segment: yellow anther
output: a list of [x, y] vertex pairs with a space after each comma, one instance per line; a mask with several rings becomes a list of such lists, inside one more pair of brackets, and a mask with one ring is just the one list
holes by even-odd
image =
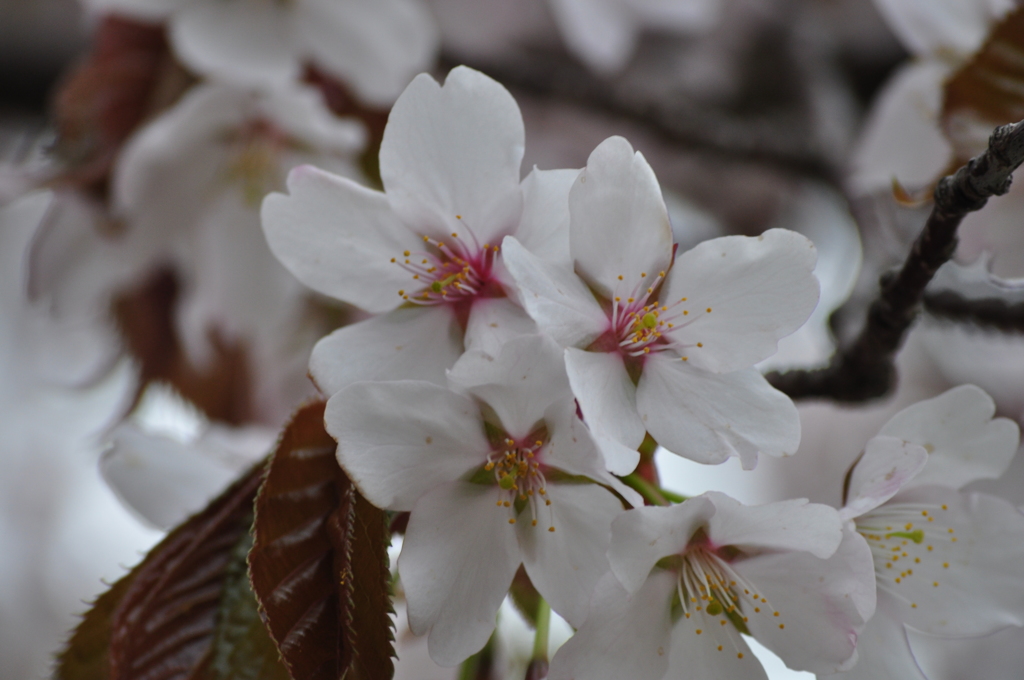
[[552, 526], [547, 530], [550, 532], [555, 532], [555, 528], [556, 527]]
[[779, 625], [779, 629], [784, 629], [785, 625], [780, 623]]
[[743, 659], [744, 658], [744, 654], [742, 652], [738, 652], [737, 654], [737, 658], [739, 659]]
[[509, 524], [514, 524], [516, 523], [516, 519], [514, 518], [509, 518]]
[[702, 629], [696, 629], [695, 632], [698, 635], [702, 634]]
[[706, 310], [707, 313], [711, 313], [712, 312], [712, 308], [710, 307], [709, 306]]
[[942, 564], [944, 568], [949, 568], [949, 564], [950, 563], [946, 562]]
[[458, 238], [458, 236], [456, 232], [452, 232], [451, 235], [454, 238]]
[[395, 263], [397, 262], [396, 258], [392, 257], [390, 261], [391, 263]]
[[622, 281], [624, 276], [620, 275], [616, 278], [618, 278], [618, 280]]
[[532, 526], [537, 526], [538, 521], [535, 519], [533, 519], [532, 522]]
[[934, 582], [933, 583], [933, 587], [938, 587], [939, 585], [940, 584], [936, 581]]
[[698, 342], [697, 345], [697, 347], [701, 348], [703, 347], [703, 343], [702, 342]]

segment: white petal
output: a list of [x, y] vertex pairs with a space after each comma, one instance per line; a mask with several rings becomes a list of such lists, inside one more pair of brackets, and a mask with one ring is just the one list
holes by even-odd
[[438, 37], [432, 18], [421, 3], [410, 0], [347, 0], [343, 2], [328, 0], [298, 0], [295, 11], [297, 31], [308, 52], [316, 63], [345, 80], [362, 100], [372, 105], [384, 107], [392, 103], [416, 73], [429, 69], [438, 45]]
[[508, 521], [508, 511], [495, 506], [494, 487], [452, 481], [421, 497], [413, 509], [399, 559], [399, 572], [407, 599], [410, 627], [415, 634], [429, 633], [428, 644], [431, 658], [441, 666], [455, 666], [484, 646], [494, 629], [496, 615], [520, 562], [515, 529]]
[[367, 134], [362, 124], [351, 118], [339, 118], [325, 106], [323, 93], [314, 87], [296, 84], [291, 84], [262, 94], [257, 101], [259, 112], [270, 118], [272, 122], [287, 132], [290, 136], [319, 150], [356, 155], [365, 148]]
[[[552, 505], [540, 507], [537, 526], [532, 526], [529, 508], [519, 515], [517, 526], [524, 565], [533, 584], [554, 610], [577, 628], [583, 624], [595, 586], [609, 568], [607, 555], [612, 519], [623, 511], [621, 504], [609, 491], [595, 484], [550, 484], [547, 489]], [[553, 525], [555, 532], [548, 531]]]
[[840, 547], [830, 559], [824, 560], [804, 552], [766, 554], [734, 564], [737, 573], [754, 585], [764, 600], [761, 613], [745, 612], [748, 628], [757, 640], [776, 653], [790, 668], [824, 674], [846, 669], [855, 662], [857, 636], [875, 607], [874, 568], [870, 550], [858, 534], [848, 530]]
[[547, 263], [571, 270], [573, 266], [569, 243], [570, 216], [569, 211], [569, 192], [581, 171], [573, 169], [541, 170], [535, 167], [522, 182], [523, 200], [523, 213], [515, 236], [521, 245]]
[[[910, 647], [929, 680], [959, 680], [963, 678], [1015, 678], [1024, 664], [1024, 629], [1017, 627], [1009, 627], [987, 636], [968, 638], [954, 638], [930, 636], [911, 630], [907, 630]], [[915, 676], [907, 676], [913, 680], [920, 680]]]
[[587, 346], [608, 329], [611, 323], [593, 295], [571, 270], [547, 263], [525, 249], [514, 237], [507, 237], [502, 244], [503, 261], [519, 286], [523, 304], [540, 328], [562, 346]]
[[[921, 545], [909, 542], [902, 548], [908, 557], [889, 568], [879, 567], [879, 589], [884, 588], [903, 602], [899, 615], [905, 623], [925, 633], [947, 635], [983, 635], [1004, 626], [1024, 624], [1024, 591], [1019, 587], [1024, 575], [1024, 515], [1007, 502], [984, 494], [967, 494], [940, 487], [920, 487], [900, 493], [888, 504], [859, 520], [858, 527], [876, 514], [911, 503], [906, 515], [915, 514], [919, 504], [946, 505], [947, 510], [931, 509], [935, 522], [916, 522], [913, 527], [925, 531]], [[909, 567], [914, 572], [895, 581]], [[910, 564], [910, 557], [919, 557], [922, 562]]]
[[[565, 352], [566, 367], [570, 383], [585, 421], [598, 440], [609, 439], [628, 449], [636, 449], [642, 442], [647, 431], [637, 412], [636, 388], [627, 372], [621, 356], [613, 353], [589, 352], [569, 347]], [[618, 474], [628, 474], [632, 469], [625, 470], [623, 466], [632, 461], [634, 468], [638, 458], [615, 455], [613, 460], [607, 460], [610, 470]]]
[[1006, 418], [995, 418], [995, 403], [983, 390], [972, 385], [961, 385], [931, 399], [919, 402], [899, 412], [882, 427], [879, 434], [897, 437], [924, 447], [931, 455], [923, 471], [913, 479], [912, 485], [935, 484], [959, 488], [974, 480], [998, 478], [1007, 470], [1017, 450], [1019, 442], [1019, 428], [1016, 423]]
[[170, 438], [146, 433], [131, 424], [123, 424], [112, 433], [113, 447], [105, 453], [100, 463], [100, 470], [104, 478], [123, 503], [155, 527], [166, 529], [173, 527], [204, 507], [236, 478], [240, 470], [211, 455], [194, 444], [185, 444]]
[[877, 436], [869, 441], [862, 456], [853, 469], [849, 481], [846, 505], [839, 511], [843, 521], [853, 519], [879, 506], [894, 496], [910, 480], [922, 470], [928, 461], [928, 453], [923, 447], [895, 437]]
[[668, 271], [672, 257], [672, 231], [664, 201], [656, 178], [646, 159], [623, 138], [609, 137], [593, 151], [569, 194], [571, 252], [578, 273], [600, 294], [609, 299], [618, 296], [629, 298], [640, 283], [653, 285], [660, 271]]
[[421, 495], [484, 464], [491, 448], [485, 436], [479, 409], [470, 399], [433, 384], [419, 381], [359, 382], [341, 391], [328, 401], [325, 419], [326, 428], [338, 442], [338, 461], [367, 498], [378, 507], [395, 510], [410, 510]]
[[520, 167], [524, 150], [524, 126], [517, 104], [505, 88], [485, 75], [466, 67], [457, 67], [450, 72], [443, 87], [427, 74], [418, 75], [397, 100], [390, 113], [380, 150], [381, 177], [391, 206], [405, 223], [434, 238], [448, 239], [452, 232], [465, 239], [468, 231], [481, 244], [496, 245], [502, 237], [513, 232], [521, 216]]
[[553, 0], [550, 5], [565, 40], [570, 49], [592, 69], [600, 73], [608, 74], [616, 72], [625, 66], [634, 49], [638, 28], [622, 3], [615, 0]]
[[751, 651], [746, 642], [732, 625], [720, 625], [720, 620], [703, 612], [696, 612], [688, 618], [682, 617], [675, 624], [672, 631], [669, 670], [664, 678], [699, 678], [703, 680], [767, 680], [767, 675], [759, 660]]
[[818, 300], [818, 283], [813, 274], [816, 258], [815, 247], [805, 236], [783, 229], [771, 229], [756, 237], [731, 236], [705, 241], [677, 258], [661, 296], [664, 305], [674, 305], [690, 312], [687, 316], [672, 307], [668, 313], [677, 318], [675, 328], [665, 334], [683, 345], [692, 365], [711, 371], [723, 373], [751, 366], [776, 352], [779, 339], [793, 332], [807, 320]]
[[910, 190], [926, 186], [939, 176], [951, 160], [952, 148], [940, 128], [938, 120], [942, 104], [942, 84], [951, 72], [945, 62], [925, 61], [904, 66], [892, 77], [878, 96], [865, 124], [853, 161], [852, 183], [856, 192], [891, 191], [894, 178]]
[[723, 3], [719, 0], [689, 0], [682, 2], [675, 0], [625, 0], [625, 4], [642, 19], [645, 25], [661, 29], [672, 29], [682, 31], [705, 30], [714, 26], [720, 17]]
[[348, 385], [358, 381], [411, 379], [428, 381], [445, 385], [445, 371], [454, 364], [462, 352], [461, 331], [453, 313], [445, 306], [420, 308], [401, 308], [339, 329], [319, 341], [314, 348], [310, 361], [310, 373], [320, 390], [327, 395], [333, 395]]
[[1012, 0], [981, 0], [966, 2], [959, 0], [876, 0], [875, 4], [890, 27], [910, 51], [918, 55], [948, 56], [951, 52], [963, 59], [979, 48], [989, 32], [996, 19], [1015, 6]]
[[621, 514], [612, 524], [612, 540], [608, 555], [613, 572], [629, 593], [636, 592], [643, 585], [655, 564], [664, 557], [682, 553], [697, 529], [704, 527], [715, 512], [715, 505], [707, 497], [695, 497], [672, 507], [641, 507]]
[[856, 664], [840, 676], [844, 680], [879, 680], [885, 678], [905, 680], [928, 680], [919, 667], [908, 643], [907, 632], [901, 622], [890, 615], [886, 608], [895, 605], [887, 595], [879, 593], [878, 611], [867, 623], [857, 639], [858, 650]]
[[296, 79], [299, 73], [300, 62], [293, 43], [291, 11], [274, 0], [225, 0], [216, 2], [197, 2], [189, 4], [174, 16], [170, 23], [170, 38], [177, 56], [189, 67], [204, 75], [233, 84], [263, 86], [283, 84]]
[[537, 326], [525, 310], [509, 298], [489, 298], [477, 300], [473, 303], [466, 327], [464, 342], [466, 351], [477, 351], [494, 357], [498, 355], [503, 344], [516, 337], [538, 333]]
[[731, 456], [740, 456], [744, 469], [752, 469], [756, 464], [758, 453], [774, 456], [790, 455], [796, 451], [800, 438], [799, 415], [791, 400], [773, 388], [754, 368], [723, 374], [715, 374], [688, 367], [685, 362], [664, 356], [651, 355], [647, 358], [636, 394], [637, 406], [646, 428], [659, 444], [676, 454], [703, 463], [721, 463]]
[[499, 418], [507, 433], [513, 437], [525, 437], [537, 426], [550, 406], [557, 401], [571, 401], [572, 397], [565, 371], [562, 350], [549, 338], [539, 335], [531, 335], [511, 340], [504, 344], [496, 357], [478, 352], [464, 355], [448, 375], [450, 384], [467, 392], [490, 406]]
[[721, 493], [708, 491], [704, 496], [714, 504], [716, 511], [708, 522], [708, 538], [715, 546], [732, 546], [744, 551], [807, 551], [818, 558], [825, 559], [834, 554], [842, 539], [842, 523], [837, 512], [832, 507], [809, 502], [805, 499], [795, 499], [754, 506], [746, 506]]
[[597, 584], [587, 620], [574, 636], [561, 647], [552, 659], [548, 680], [574, 680], [578, 678], [590, 680], [662, 680], [668, 667], [669, 637], [671, 625], [671, 598], [676, 585], [675, 575], [667, 571], [659, 570], [652, 573], [643, 586], [634, 594], [627, 593], [612, 573], [606, 574]]
[[386, 312], [403, 302], [398, 290], [416, 290], [412, 275], [391, 259], [402, 258], [405, 250], [420, 249], [423, 242], [404, 227], [391, 210], [383, 194], [310, 166], [293, 169], [288, 178], [288, 194], [272, 193], [264, 199], [261, 216], [266, 237], [272, 251], [299, 280], [313, 289], [374, 313]]

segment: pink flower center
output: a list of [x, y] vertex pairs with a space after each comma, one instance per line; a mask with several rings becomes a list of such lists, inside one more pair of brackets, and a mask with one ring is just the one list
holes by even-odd
[[[516, 524], [516, 514], [528, 504], [532, 515], [532, 526], [537, 526], [541, 508], [551, 506], [551, 500], [547, 497], [546, 480], [538, 454], [545, 444], [540, 438], [530, 442], [520, 442], [506, 437], [502, 446], [488, 455], [485, 470], [492, 471], [499, 490], [499, 496], [496, 505], [510, 510], [509, 524]], [[552, 520], [547, 531], [555, 532]]]
[[713, 311], [710, 307], [698, 310], [685, 296], [673, 302], [663, 304], [657, 300], [656, 295], [667, 274], [663, 270], [651, 281], [646, 273], [642, 273], [640, 280], [628, 297], [617, 296], [612, 299], [608, 310], [609, 329], [586, 349], [590, 351], [619, 352], [627, 361], [627, 367], [638, 377], [643, 357], [653, 352], [674, 352], [683, 361], [688, 360], [688, 351], [695, 347], [700, 348], [704, 346], [702, 342], [686, 343], [671, 333], [687, 326]]
[[451, 241], [438, 241], [427, 236], [422, 237], [427, 248], [422, 251], [404, 251], [402, 258], [392, 258], [392, 262], [398, 264], [410, 273], [417, 289], [413, 290], [399, 290], [398, 294], [407, 302], [422, 305], [456, 304], [462, 302], [469, 302], [480, 297], [500, 297], [505, 294], [500, 285], [492, 277], [493, 266], [500, 247], [487, 244], [480, 245], [470, 231], [472, 243], [460, 238], [457, 233], [451, 233]]

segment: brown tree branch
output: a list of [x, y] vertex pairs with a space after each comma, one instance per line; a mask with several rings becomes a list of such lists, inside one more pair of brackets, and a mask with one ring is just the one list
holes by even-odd
[[983, 208], [990, 196], [1006, 194], [1010, 186], [1012, 173], [1024, 160], [1024, 121], [996, 128], [990, 138], [988, 149], [951, 175], [942, 179], [936, 187], [932, 212], [902, 267], [881, 277], [879, 295], [869, 308], [866, 321], [858, 337], [848, 346], [836, 352], [827, 366], [819, 369], [770, 373], [766, 376], [771, 384], [794, 399], [825, 398], [843, 402], [860, 402], [884, 396], [892, 390], [896, 381], [894, 358], [919, 311], [925, 288], [939, 267], [951, 258], [957, 243], [956, 231], [965, 215]]
[[948, 289], [936, 292], [926, 292], [923, 299], [924, 310], [930, 315], [939, 319], [1007, 333], [1024, 333], [1024, 302], [1012, 302], [999, 298], [966, 298]]

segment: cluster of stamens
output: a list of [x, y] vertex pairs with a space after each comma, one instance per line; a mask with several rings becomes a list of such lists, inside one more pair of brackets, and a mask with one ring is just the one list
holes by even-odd
[[249, 203], [257, 205], [267, 193], [273, 189], [278, 179], [280, 155], [290, 143], [288, 136], [271, 122], [261, 119], [247, 121], [230, 139], [233, 148], [226, 172], [228, 180], [239, 180], [245, 198]]
[[[718, 625], [723, 627], [731, 623], [739, 632], [748, 633], [746, 625], [752, 615], [772, 616], [780, 629], [784, 629], [780, 614], [756, 588], [733, 569], [729, 562], [704, 545], [690, 546], [682, 558], [677, 575], [677, 595], [681, 608], [681, 615], [687, 619], [703, 616], [705, 621], [717, 618]], [[743, 652], [733, 643], [733, 650], [739, 658], [743, 658]], [[694, 632], [699, 636], [705, 632], [702, 628], [696, 628]], [[723, 645], [718, 645], [718, 651], [724, 651]]]
[[[517, 503], [529, 505], [532, 517], [532, 526], [537, 526], [541, 507], [551, 506], [551, 500], [547, 497], [546, 480], [537, 455], [545, 442], [536, 439], [531, 445], [522, 444], [506, 437], [504, 448], [493, 452], [488, 456], [485, 470], [492, 471], [499, 490], [499, 496], [496, 505], [510, 510], [509, 524], [515, 524], [518, 512]], [[553, 521], [549, 523], [548, 532], [555, 532]]]
[[[688, 298], [684, 297], [665, 305], [650, 300], [664, 280], [666, 274], [663, 270], [650, 282], [647, 273], [641, 273], [641, 279], [630, 295], [624, 299], [620, 296], [613, 297], [611, 315], [612, 329], [618, 340], [618, 346], [625, 355], [637, 357], [657, 351], [674, 350], [684, 361], [688, 359], [687, 350], [690, 346], [666, 335], [672, 329], [685, 327], [701, 316], [698, 312], [692, 315], [689, 309], [685, 308]], [[713, 310], [709, 307], [704, 310], [704, 314], [710, 314]], [[696, 347], [703, 347], [703, 343], [697, 342]]]
[[420, 305], [435, 305], [469, 299], [480, 294], [490, 280], [490, 274], [500, 247], [487, 244], [479, 245], [470, 230], [471, 244], [459, 238], [456, 232], [451, 233], [452, 242], [439, 241], [426, 236], [422, 237], [428, 249], [421, 251], [404, 251], [401, 258], [395, 257], [390, 260], [412, 274], [413, 280], [421, 287], [413, 291], [399, 290], [398, 294], [406, 301]]
[[917, 603], [907, 599], [898, 586], [913, 578], [924, 580], [934, 588], [940, 587], [940, 578], [936, 575], [949, 567], [949, 562], [940, 562], [935, 548], [958, 542], [954, 528], [943, 525], [941, 515], [949, 509], [947, 505], [901, 503], [881, 507], [856, 519], [857, 530], [867, 541], [872, 551], [879, 586], [907, 603], [912, 608], [917, 608]]

